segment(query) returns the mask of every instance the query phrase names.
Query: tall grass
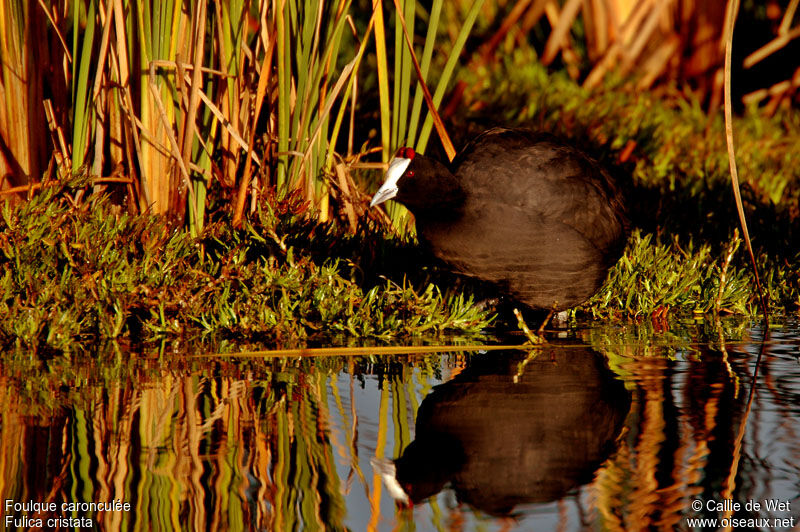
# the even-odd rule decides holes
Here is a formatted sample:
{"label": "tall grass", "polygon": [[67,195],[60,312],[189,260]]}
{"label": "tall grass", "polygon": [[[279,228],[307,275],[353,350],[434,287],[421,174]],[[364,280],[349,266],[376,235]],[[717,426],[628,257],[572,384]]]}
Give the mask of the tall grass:
{"label": "tall grass", "polygon": [[[394,0],[394,64],[392,90],[393,97],[391,107],[388,100],[388,63],[386,54],[380,48],[377,53],[383,161],[387,161],[393,150],[400,146],[411,146],[421,153],[425,151],[434,123],[449,159],[454,158],[455,152],[437,110],[448,88],[467,38],[483,4],[483,0],[473,2],[455,40],[448,50],[448,59],[443,68],[433,96],[428,89],[428,77],[433,52],[437,39],[443,0],[433,0],[428,19],[421,65],[411,39],[415,25],[417,2],[413,0]],[[407,210],[398,203],[387,206],[389,216],[402,231],[406,229],[409,218]],[[376,42],[387,41],[386,28],[380,24],[376,29]],[[423,100],[427,103],[428,113],[418,135]],[[415,87],[413,104],[410,99],[411,87]]]}
{"label": "tall grass", "polygon": [[[718,38],[723,30],[718,8],[702,2],[646,2],[595,2],[527,0],[497,3],[433,0],[428,10],[415,0],[372,1],[369,11],[349,0],[233,0],[226,2],[55,0],[27,1],[9,0],[0,7],[0,122],[2,190],[31,193],[50,177],[81,173],[90,177],[95,189],[117,191],[117,201],[126,200],[129,210],[162,214],[198,233],[204,225],[211,190],[225,202],[238,225],[267,188],[301,194],[323,221],[340,214],[354,231],[364,205],[351,171],[369,149],[379,149],[383,163],[400,144],[425,151],[434,127],[451,155],[444,127],[433,112],[452,88],[460,64],[474,69],[497,59],[507,45],[522,42],[528,32],[548,32],[541,60],[547,64],[561,60],[569,72],[591,88],[613,72],[633,75],[641,88],[683,76],[716,97],[722,56]],[[744,61],[748,68],[777,52],[798,35],[794,21],[798,0],[789,0],[774,39]],[[356,138],[355,111],[369,117],[376,104],[380,122],[378,139]],[[748,97],[784,101],[796,95],[795,75],[785,82]],[[377,67],[376,81],[360,71],[366,56]],[[378,102],[365,101],[363,87],[373,82]],[[476,37],[475,54],[466,49],[469,35]],[[711,36],[699,43],[699,34]]]}

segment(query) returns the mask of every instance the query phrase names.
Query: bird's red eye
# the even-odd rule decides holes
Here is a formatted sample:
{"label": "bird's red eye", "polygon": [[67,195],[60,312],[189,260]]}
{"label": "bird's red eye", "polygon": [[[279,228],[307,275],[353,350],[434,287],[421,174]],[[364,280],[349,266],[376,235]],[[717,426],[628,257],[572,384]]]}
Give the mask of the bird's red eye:
{"label": "bird's red eye", "polygon": [[412,170],[407,170],[404,175],[407,177],[413,177],[415,174],[416,173]]}
{"label": "bird's red eye", "polygon": [[409,159],[413,159],[415,155],[414,149],[407,147],[401,147],[396,153],[395,157]]}

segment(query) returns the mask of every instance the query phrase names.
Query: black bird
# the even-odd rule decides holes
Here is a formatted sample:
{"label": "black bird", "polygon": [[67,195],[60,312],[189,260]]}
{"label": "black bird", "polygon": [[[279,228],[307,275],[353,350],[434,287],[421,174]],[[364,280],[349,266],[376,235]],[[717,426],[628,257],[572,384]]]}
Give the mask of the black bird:
{"label": "black bird", "polygon": [[619,259],[626,240],[626,220],[624,198],[608,172],[589,156],[549,135],[522,129],[494,128],[481,134],[465,146],[449,166],[406,148],[400,148],[390,163],[383,184],[372,199],[372,207],[392,198],[406,206],[415,217],[418,235],[434,254],[457,273],[495,284],[508,295],[533,309],[564,310],[583,303],[597,291],[605,279],[609,268]]}

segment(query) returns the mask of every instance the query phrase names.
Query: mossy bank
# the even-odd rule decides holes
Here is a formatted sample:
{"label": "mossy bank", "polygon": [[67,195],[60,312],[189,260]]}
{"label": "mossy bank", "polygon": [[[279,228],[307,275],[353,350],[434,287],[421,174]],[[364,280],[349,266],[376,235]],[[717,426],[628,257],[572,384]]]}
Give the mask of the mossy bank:
{"label": "mossy bank", "polygon": [[310,223],[300,212],[301,206],[290,200],[265,203],[243,229],[233,230],[228,222],[211,223],[198,239],[181,230],[169,230],[158,217],[122,215],[104,199],[76,204],[71,200],[82,185],[48,187],[20,207],[3,206],[0,232],[0,342],[5,346],[66,351],[87,349],[80,344],[111,338],[135,342],[166,338],[212,335],[275,344],[291,345],[341,336],[376,339],[448,332],[475,333],[488,326],[489,311],[478,309],[467,296],[444,294],[432,284],[418,289],[387,279],[374,279],[369,287],[359,276],[359,265],[342,254],[352,252],[353,239],[335,239],[327,229]]}

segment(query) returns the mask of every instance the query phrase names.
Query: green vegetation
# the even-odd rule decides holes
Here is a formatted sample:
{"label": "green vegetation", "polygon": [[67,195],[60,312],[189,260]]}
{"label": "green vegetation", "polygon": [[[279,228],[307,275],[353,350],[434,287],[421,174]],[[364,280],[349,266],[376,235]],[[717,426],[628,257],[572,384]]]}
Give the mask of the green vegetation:
{"label": "green vegetation", "polygon": [[[68,352],[95,340],[217,337],[280,344],[477,333],[493,322],[492,306],[475,302],[498,294],[442,272],[407,234],[403,209],[367,210],[365,197],[373,189],[381,165],[400,144],[448,150],[448,140],[431,134],[444,126],[423,103],[423,87],[416,82],[415,58],[459,143],[489,125],[524,125],[561,134],[593,153],[630,186],[632,234],[628,248],[603,290],[575,314],[616,320],[756,313],[750,275],[738,247],[721,115],[714,106],[721,55],[716,46],[697,47],[690,35],[676,34],[670,10],[600,13],[611,7],[523,2],[418,2],[318,1],[274,3],[258,0],[217,3],[58,1],[28,2],[12,0],[3,5],[0,118],[2,215],[0,238],[0,345]],[[800,177],[800,120],[791,86],[776,84],[740,97],[749,106],[734,124],[748,218],[774,313],[796,312],[800,303]],[[746,15],[765,27],[782,18],[778,35],[791,29],[793,10],[770,15],[750,7]],[[711,66],[689,75],[662,59],[673,55]],[[714,20],[718,7],[691,3],[684,14]],[[780,49],[766,48],[737,61],[749,69]],[[494,323],[516,323],[505,309]],[[413,55],[402,31],[403,19],[413,42]],[[713,38],[722,37],[722,26],[712,28]],[[609,32],[610,19],[623,24]]]}
{"label": "green vegetation", "polygon": [[[725,261],[726,257],[715,256],[709,244],[704,244],[695,249],[691,242],[684,248],[676,238],[669,244],[661,244],[650,234],[643,235],[636,231],[626,252],[610,273],[608,283],[585,306],[596,315],[616,315],[640,319],[648,317],[665,318],[672,308],[681,313],[693,313],[701,316],[718,312],[748,314],[757,310],[750,299],[751,294],[750,277],[742,267],[730,267]],[[739,240],[730,242],[729,250],[734,251],[738,246]]]}
{"label": "green vegetation", "polygon": [[[332,340],[341,335],[358,338],[385,338],[446,332],[475,333],[489,325],[488,311],[477,308],[470,298],[457,294],[443,294],[431,283],[417,290],[406,284],[372,277],[372,288],[354,281],[361,271],[355,262],[334,256],[359,243],[328,232],[301,215],[302,204],[293,199],[265,202],[243,229],[232,229],[229,222],[211,223],[198,240],[181,231],[167,232],[160,217],[117,213],[106,201],[76,203],[73,198],[85,188],[74,184],[70,187],[51,186],[17,209],[6,203],[0,222],[0,315],[0,344],[60,351],[84,350],[88,342],[115,337],[133,342],[163,338],[193,338],[207,333],[219,338],[258,339],[272,345]],[[393,246],[372,229],[373,247]]]}

